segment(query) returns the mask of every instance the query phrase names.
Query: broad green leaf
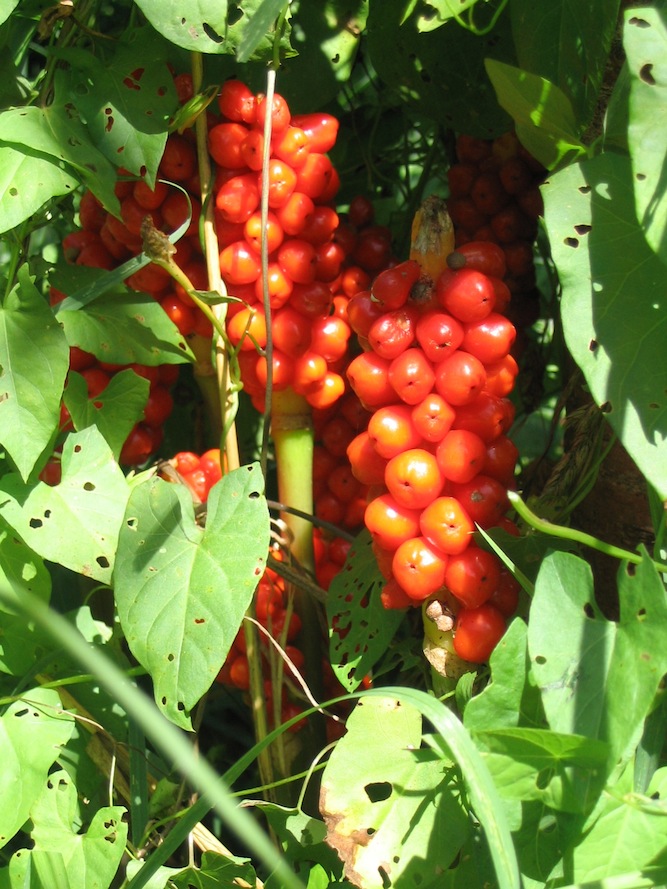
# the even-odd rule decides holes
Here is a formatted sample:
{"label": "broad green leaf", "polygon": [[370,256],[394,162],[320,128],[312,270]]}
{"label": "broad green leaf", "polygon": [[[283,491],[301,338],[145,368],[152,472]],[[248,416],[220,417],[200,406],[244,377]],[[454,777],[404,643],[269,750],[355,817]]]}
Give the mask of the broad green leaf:
{"label": "broad green leaf", "polygon": [[[604,742],[574,734],[561,734],[543,729],[519,728],[502,728],[475,732],[474,738],[484,752],[484,759],[500,793],[507,798],[522,800],[540,800],[551,809],[574,813],[588,811],[592,808],[602,787],[608,748]],[[585,793],[591,786],[595,789],[590,797]]]}
{"label": "broad green leaf", "polygon": [[633,173],[633,181],[637,215],[650,246],[667,263],[667,20],[664,9],[638,8],[625,11],[624,46],[627,57],[630,80],[630,122],[628,134]]}
{"label": "broad green leaf", "polygon": [[1,0],[0,5],[0,24],[7,20],[12,13],[18,4],[20,0]]}
{"label": "broad green leaf", "polygon": [[278,17],[284,7],[284,0],[262,0],[250,17],[236,51],[237,61],[242,64],[250,59],[264,40],[267,34],[271,32]]}
{"label": "broad green leaf", "polygon": [[191,498],[183,488],[154,477],[132,490],[119,540],[115,577],[116,600],[121,624],[132,653],[152,676],[156,703],[168,718],[183,728],[190,729],[190,711],[210,687],[226,657],[265,565],[269,536],[269,521],[260,468],[256,463],[228,474],[210,490],[205,530],[195,523]]}
{"label": "broad green leaf", "polygon": [[0,758],[2,765],[0,772],[0,794],[3,804],[0,808],[0,847],[4,846],[16,833],[27,819],[31,809],[41,792],[48,773],[59,754],[60,748],[66,744],[72,733],[74,723],[71,714],[63,712],[57,691],[39,688],[26,691],[21,699],[11,704],[0,718]]}
{"label": "broad green leaf", "polygon": [[540,689],[550,727],[555,732],[579,734],[609,744],[608,773],[628,754],[628,746],[637,736],[651,707],[662,676],[667,672],[667,651],[664,645],[664,630],[667,613],[664,587],[648,557],[630,573],[624,567],[619,572],[620,621],[614,624],[603,617],[594,599],[591,570],[583,560],[565,553],[554,553],[546,558],[537,579],[528,630],[529,649],[533,674]]}
{"label": "broad green leaf", "polygon": [[375,557],[372,551],[370,535],[365,530],[356,538],[343,568],[332,581],[327,598],[327,622],[330,629],[330,660],[337,679],[347,691],[354,691],[386,650],[403,618],[403,611],[384,609],[379,597],[385,581],[379,574]]}
{"label": "broad green leaf", "polygon": [[[248,0],[241,6],[235,2],[230,8],[227,0],[190,0],[185,6],[181,0],[138,0],[137,4],[154,28],[168,40],[175,45],[191,51],[220,55],[235,54],[244,38],[256,14],[268,0]],[[252,59],[272,60],[274,36],[271,31],[265,31],[263,39],[253,50]],[[287,48],[286,38],[282,37],[281,44]]]}
{"label": "broad green leaf", "polygon": [[104,583],[109,583],[113,569],[119,531],[130,489],[104,438],[94,426],[77,433],[70,433],[65,442],[62,455],[62,481],[54,488],[41,481],[33,486],[25,486],[14,473],[0,480],[0,513],[34,551],[44,558],[65,566],[76,572]]}
{"label": "broad green leaf", "polygon": [[157,301],[147,294],[124,290],[104,294],[82,310],[63,310],[58,313],[58,320],[62,323],[68,343],[90,352],[103,361],[118,364],[140,364],[152,366],[186,362],[191,355],[189,346]]}
{"label": "broad green leaf", "polygon": [[28,477],[40,456],[49,443],[58,423],[61,397],[69,364],[69,352],[66,339],[47,304],[30,279],[27,266],[23,266],[19,272],[17,284],[0,308],[0,442],[7,451],[24,479]]}
{"label": "broad green leaf", "polygon": [[422,734],[422,715],[413,706],[390,697],[363,697],[347,720],[347,732],[333,751],[323,775],[319,809],[327,826],[327,843],[336,849],[344,865],[345,876],[353,885],[370,889],[385,887],[382,872],[392,884],[426,887],[439,887],[442,872],[449,867],[469,834],[470,826],[462,800],[460,779],[446,758],[426,759],[418,755]]}
{"label": "broad green leaf", "polygon": [[484,59],[489,56],[510,64],[515,64],[515,53],[507,14],[502,15],[492,33],[478,37],[452,20],[432,33],[420,33],[418,16],[416,12],[402,23],[406,0],[370,0],[366,49],[378,75],[410,108],[450,129],[481,138],[493,138],[510,129],[511,121],[499,105],[484,68]]}
{"label": "broad green leaf", "polygon": [[542,77],[489,58],[486,62],[486,70],[495,89],[500,104],[514,120],[518,137],[527,150],[548,169],[552,169],[566,162],[570,162],[586,152],[585,147],[579,142],[575,115],[569,99],[559,87]]}
{"label": "broad green leaf", "polygon": [[598,100],[609,52],[616,28],[619,0],[588,0],[584,3],[573,3],[568,0],[552,0],[548,3],[536,3],[532,0],[511,0],[510,11],[519,67],[527,71],[545,78],[560,88],[568,97],[574,109],[579,133],[586,128],[593,115]]}
{"label": "broad green leaf", "polygon": [[154,184],[158,166],[165,146],[170,119],[177,104],[173,78],[165,62],[165,44],[149,26],[131,29],[115,47],[114,53],[99,57],[80,50],[66,51],[64,56],[72,66],[67,83],[67,89],[97,148],[113,163]]}
{"label": "broad green leaf", "polygon": [[667,499],[667,398],[664,381],[667,377],[667,300],[664,265],[650,248],[636,220],[630,160],[611,152],[569,167],[552,176],[543,189],[547,230],[562,289],[561,313],[567,347],[584,374],[594,400],[604,409],[611,426],[648,481],[657,489],[663,499]]}
{"label": "broad green leaf", "polygon": [[77,790],[67,772],[61,770],[50,774],[29,813],[34,827],[30,835],[35,847],[15,854],[9,865],[12,886],[29,885],[35,889],[77,889],[84,886],[88,889],[108,889],[118,870],[125,848],[127,826],[122,819],[126,809],[120,806],[104,806],[97,810],[85,832],[77,832],[78,810]]}
{"label": "broad green leaf", "polygon": [[34,154],[30,154],[6,144],[0,143],[0,233],[10,230],[26,220],[52,198],[73,192],[78,183],[77,179],[72,175],[72,171],[48,158]]}
{"label": "broad green leaf", "polygon": [[659,855],[664,855],[667,850],[667,818],[664,803],[667,793],[667,770],[663,768],[656,773],[645,795],[632,793],[632,771],[629,767],[611,793],[605,795],[605,803],[592,827],[571,850],[573,866],[572,879],[578,883],[590,883],[623,874],[640,871],[648,865]]}
{"label": "broad green leaf", "polygon": [[117,460],[124,443],[135,424],[142,418],[150,387],[149,381],[129,369],[114,374],[105,389],[93,399],[89,398],[85,379],[78,373],[70,370],[64,400],[75,428],[80,431],[90,426],[96,426],[107,442]]}
{"label": "broad green leaf", "polygon": [[18,615],[2,611],[0,615],[0,672],[13,676],[22,678],[34,671],[36,665],[40,663],[50,650],[50,639],[32,624],[26,621],[24,615]]}
{"label": "broad green leaf", "polygon": [[55,163],[63,163],[67,172],[73,172],[98,198],[110,212],[119,212],[119,203],[114,191],[116,177],[114,168],[92,143],[75,110],[70,104],[62,105],[56,103],[46,106],[33,105],[10,109],[0,113],[0,141],[15,147],[24,146],[28,155],[36,152],[39,156],[52,158]]}
{"label": "broad green leaf", "polygon": [[[12,591],[16,597],[20,598],[21,592],[26,589],[46,601],[50,599],[51,587],[51,576],[41,558],[20,539],[15,531],[0,517],[0,585],[5,592]],[[0,611],[7,611],[5,605],[0,602]]]}
{"label": "broad green leaf", "polygon": [[542,727],[546,723],[539,692],[532,680],[527,648],[527,627],[522,619],[514,619],[490,657],[491,682],[468,702],[464,712],[464,726],[471,731],[517,727]]}
{"label": "broad green leaf", "polygon": [[[343,0],[322,0],[317,5],[304,0],[294,7],[290,40],[297,53],[283,60],[278,81],[280,94],[284,96],[295,113],[323,107],[337,96],[343,84],[349,81],[367,19],[367,3],[360,3],[352,7]],[[344,19],[346,27],[339,26]]]}

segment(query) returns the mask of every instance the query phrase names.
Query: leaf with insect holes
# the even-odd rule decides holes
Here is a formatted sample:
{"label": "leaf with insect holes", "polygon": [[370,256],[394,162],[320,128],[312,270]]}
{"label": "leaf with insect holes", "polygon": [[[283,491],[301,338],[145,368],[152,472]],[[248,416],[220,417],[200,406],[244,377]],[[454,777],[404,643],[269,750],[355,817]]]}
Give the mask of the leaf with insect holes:
{"label": "leaf with insect holes", "polygon": [[0,756],[2,763],[0,774],[0,794],[3,804],[0,808],[0,847],[4,846],[16,833],[26,821],[33,805],[41,792],[48,773],[63,747],[69,740],[74,729],[74,718],[68,713],[63,712],[60,698],[56,690],[36,688],[25,692],[22,698],[11,703],[0,718]]}
{"label": "leaf with insect holes", "polygon": [[634,176],[633,181],[636,211],[649,244],[667,265],[667,40],[667,22],[664,11],[648,8],[634,8],[625,11],[624,42],[630,78],[629,121],[628,138]]}
{"label": "leaf with insect holes", "polygon": [[115,594],[121,624],[131,652],[153,677],[155,699],[162,712],[179,727],[191,729],[190,712],[212,684],[225,659],[265,566],[269,540],[269,513],[263,493],[263,477],[258,464],[247,465],[228,474],[208,493],[206,528],[196,525],[191,497],[183,485],[173,485],[156,476],[133,488],[119,538],[115,575]]}
{"label": "leaf with insect holes", "polygon": [[158,167],[165,146],[170,118],[178,104],[173,79],[165,61],[165,43],[150,26],[131,28],[114,47],[114,52],[98,56],[79,49],[64,50],[63,55],[71,65],[61,86],[67,91],[85,123],[95,145],[111,162],[138,176],[145,176],[150,185],[154,185]]}
{"label": "leaf with insect holes", "polygon": [[80,374],[70,371],[64,397],[65,405],[70,414],[75,429],[80,430],[93,425],[97,427],[106,440],[117,460],[124,443],[135,425],[143,416],[149,392],[150,385],[148,380],[140,376],[130,369],[126,369],[114,374],[105,389],[93,399],[89,399],[86,381]]}
{"label": "leaf with insect holes", "polygon": [[628,745],[635,740],[653,703],[655,694],[667,669],[667,651],[664,644],[664,629],[667,622],[667,604],[663,585],[653,564],[645,553],[641,566],[622,566],[618,574],[621,614],[618,622],[606,620],[595,603],[591,570],[587,563],[575,556],[558,552],[547,556],[537,578],[528,629],[528,642],[532,673],[539,689],[550,729],[557,732],[577,734],[607,742],[609,749],[607,768],[610,772],[628,751]]}
{"label": "leaf with insect holes", "polygon": [[58,313],[58,320],[62,323],[69,343],[94,354],[99,360],[115,364],[130,364],[134,363],[152,366],[187,362],[192,354],[186,341],[158,303],[149,295],[125,290],[107,293],[90,303],[83,310],[63,310]]}
{"label": "leaf with insect holes", "polygon": [[42,482],[26,486],[16,474],[5,475],[0,482],[0,513],[34,551],[45,559],[55,562],[102,583],[110,583],[118,536],[130,488],[107,443],[94,426],[67,436],[62,452],[62,481],[55,487]]}
{"label": "leaf with insect holes", "polygon": [[435,889],[442,884],[442,875],[451,865],[471,829],[471,822],[461,799],[463,786],[451,760],[419,749],[422,742],[422,715],[416,707],[390,697],[365,697],[358,702],[346,723],[347,732],[332,752],[323,775],[319,809],[327,826],[327,843],[336,849],[344,865],[345,877],[355,886],[365,889],[380,889],[388,885],[420,886],[424,889]]}
{"label": "leaf with insect holes", "polygon": [[30,279],[26,265],[19,270],[17,284],[0,308],[0,443],[5,448],[24,480],[30,475],[38,459],[49,443],[58,423],[61,397],[69,364],[69,351],[65,337],[47,304]]}
{"label": "leaf with insect holes", "polygon": [[100,806],[83,832],[79,830],[80,819],[77,789],[70,774],[62,769],[51,773],[43,784],[40,795],[30,810],[32,847],[11,858],[9,869],[12,886],[27,885],[44,887],[57,886],[61,889],[75,889],[79,886],[98,889],[111,885],[124,853],[128,827],[124,820],[125,808],[121,806]]}
{"label": "leaf with insect holes", "polygon": [[545,204],[545,219],[551,249],[562,288],[561,312],[566,345],[585,377],[595,402],[601,407],[617,436],[646,478],[665,500],[667,496],[667,353],[667,293],[665,287],[665,266],[649,246],[635,215],[633,180],[630,158],[609,152],[557,172],[542,188]]}
{"label": "leaf with insect holes", "polygon": [[399,610],[385,609],[380,599],[380,594],[385,581],[379,573],[376,560],[371,548],[371,537],[367,531],[362,531],[357,537],[349,553],[343,568],[334,578],[329,589],[326,603],[328,623],[330,630],[330,660],[337,679],[347,691],[354,691],[385,652],[403,618],[403,612]]}

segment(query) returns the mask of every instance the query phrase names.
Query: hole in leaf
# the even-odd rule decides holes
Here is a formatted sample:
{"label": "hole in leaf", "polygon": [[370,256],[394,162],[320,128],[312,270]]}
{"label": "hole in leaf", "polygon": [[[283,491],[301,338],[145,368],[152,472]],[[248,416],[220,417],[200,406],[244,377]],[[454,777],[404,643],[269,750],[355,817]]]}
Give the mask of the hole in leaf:
{"label": "hole in leaf", "polygon": [[612,412],[612,406],[611,402],[607,401],[600,405],[600,411],[603,413],[607,414]]}
{"label": "hole in leaf", "polygon": [[133,517],[128,519],[126,523],[128,528],[135,531],[138,525],[138,521],[136,517]]}
{"label": "hole in leaf", "polygon": [[237,23],[243,16],[243,10],[239,8],[238,4],[234,3],[232,7],[229,11],[227,15],[227,23],[231,26]]}
{"label": "hole in leaf", "polygon": [[166,696],[162,696],[161,700],[161,704],[164,706],[166,706],[167,702],[167,700]]}
{"label": "hole in leaf", "polygon": [[656,410],[654,409],[659,409],[659,404],[655,402],[652,402],[647,406],[651,409]]}
{"label": "hole in leaf", "polygon": [[597,349],[599,344],[598,343],[595,339],[592,339],[589,343],[589,350],[594,353]]}
{"label": "hole in leaf", "polygon": [[341,54],[337,53],[330,59],[333,64],[337,64],[340,60],[340,55]]}
{"label": "hole in leaf", "polygon": [[647,178],[645,174],[641,173],[637,173],[636,172],[635,177],[638,181],[643,181]]}
{"label": "hole in leaf", "polygon": [[18,189],[13,186],[9,188],[9,192],[10,196],[17,196],[18,194]]}
{"label": "hole in leaf", "polygon": [[105,569],[109,567],[110,565],[109,560],[104,556],[97,556],[96,561],[101,568]]}
{"label": "hole in leaf", "polygon": [[652,73],[653,65],[652,63],[646,63],[640,68],[639,75],[642,80],[649,85],[655,85],[656,81]]}
{"label": "hole in leaf", "polygon": [[177,705],[177,709],[181,712],[184,712],[185,710],[185,706],[183,702],[182,701],[178,701]]}
{"label": "hole in leaf", "polygon": [[578,189],[580,193],[584,194],[588,194],[591,190],[591,186],[586,185],[584,186],[580,186]]}
{"label": "hole in leaf", "polygon": [[219,44],[224,42],[224,37],[220,36],[212,27],[211,25],[206,22],[202,22],[202,27],[207,36],[214,42]]}
{"label": "hole in leaf", "polygon": [[374,803],[386,800],[390,797],[393,791],[393,785],[389,782],[386,781],[382,782],[373,782],[365,785],[364,790],[369,798],[370,802]]}
{"label": "hole in leaf", "polygon": [[205,623],[205,619],[201,618],[196,618],[195,620],[194,618],[194,623],[199,625]]}
{"label": "hole in leaf", "polygon": [[252,500],[257,499],[260,497],[260,493],[256,491],[250,492],[249,497]]}
{"label": "hole in leaf", "polygon": [[94,491],[96,486],[91,482],[88,482],[84,483],[83,488],[86,491]]}
{"label": "hole in leaf", "polygon": [[46,509],[44,512],[44,516],[46,519],[50,518],[51,514],[51,510],[50,509]]}
{"label": "hole in leaf", "polygon": [[640,608],[637,612],[637,618],[640,622],[645,620],[647,615],[647,613],[645,608]]}
{"label": "hole in leaf", "polygon": [[541,655],[537,655],[535,658],[535,663],[539,664],[540,665],[544,665],[547,661],[546,657],[545,657]]}
{"label": "hole in leaf", "polygon": [[590,232],[592,228],[592,226],[588,224],[581,224],[573,226],[579,235],[584,235]]}
{"label": "hole in leaf", "polygon": [[583,608],[585,616],[590,619],[595,619],[595,613],[593,608],[590,603],[585,603]]}
{"label": "hole in leaf", "polygon": [[43,524],[42,520],[34,517],[32,518],[31,518],[29,522],[29,526],[34,529],[40,528]]}
{"label": "hole in leaf", "polygon": [[568,237],[564,239],[564,243],[565,245],[573,248],[577,248],[579,245],[579,240],[576,238],[570,237]]}
{"label": "hole in leaf", "polygon": [[74,446],[73,451],[75,453],[80,453],[82,449],[82,446],[78,444]]}
{"label": "hole in leaf", "polygon": [[21,718],[28,714],[29,712],[28,708],[27,707],[20,710],[18,710],[14,713],[14,717]]}
{"label": "hole in leaf", "polygon": [[633,16],[628,20],[628,24],[644,29],[645,28],[649,28],[650,26],[649,22],[637,16]]}
{"label": "hole in leaf", "polygon": [[169,653],[167,657],[167,659],[169,662],[173,662],[175,660],[175,656],[173,653]]}

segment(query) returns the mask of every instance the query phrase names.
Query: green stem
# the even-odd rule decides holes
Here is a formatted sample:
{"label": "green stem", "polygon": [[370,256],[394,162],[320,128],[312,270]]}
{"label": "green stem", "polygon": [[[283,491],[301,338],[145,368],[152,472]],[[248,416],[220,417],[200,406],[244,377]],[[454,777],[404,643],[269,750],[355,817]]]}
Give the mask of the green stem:
{"label": "green stem", "polygon": [[[587,533],[568,527],[554,524],[535,515],[517,493],[513,491],[508,491],[508,497],[512,505],[520,517],[534,529],[558,538],[576,542],[609,556],[638,565],[642,563],[643,559],[641,555],[602,541]],[[667,565],[653,560],[654,567],[661,573],[667,573]]]}
{"label": "green stem", "polygon": [[[291,552],[302,568],[314,575],[313,531],[312,521],[302,516],[313,513],[312,470],[314,443],[311,407],[303,397],[288,389],[275,393],[271,429],[274,445],[278,476],[278,495],[281,503],[285,503],[303,515],[292,512],[283,512],[282,517],[291,534]],[[313,695],[317,700],[321,700],[323,695],[321,632],[318,606],[311,596],[294,585],[295,609],[301,620],[305,677]]]}

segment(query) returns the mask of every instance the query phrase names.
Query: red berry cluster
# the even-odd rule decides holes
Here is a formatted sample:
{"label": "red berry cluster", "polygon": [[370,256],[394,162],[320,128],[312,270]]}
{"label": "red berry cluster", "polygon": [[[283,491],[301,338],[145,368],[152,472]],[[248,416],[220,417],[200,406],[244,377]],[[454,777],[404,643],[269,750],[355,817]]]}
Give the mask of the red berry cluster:
{"label": "red berry cluster", "polygon": [[[180,481],[188,487],[194,498],[201,503],[206,503],[210,490],[222,477],[222,456],[219,448],[213,448],[200,455],[190,451],[183,451],[176,454],[173,459],[166,461],[176,472]],[[160,474],[168,480],[174,480],[165,473],[164,463]]]}
{"label": "red berry cluster", "polygon": [[[468,242],[448,258],[450,266],[438,277],[433,293],[424,301],[418,262],[410,259],[378,274],[370,291],[353,297],[348,308],[351,324],[365,349],[348,367],[348,380],[364,407],[373,412],[367,427],[348,444],[347,452],[355,478],[371,490],[365,516],[380,569],[387,580],[381,596],[386,607],[407,607],[433,597],[448,596],[457,615],[454,642],[457,654],[466,660],[483,661],[504,631],[506,616],[516,609],[517,588],[496,557],[473,542],[474,527],[490,528],[506,522],[507,488],[512,485],[517,451],[506,434],[515,414],[508,398],[518,368],[510,353],[516,331],[504,314],[510,294],[502,279],[506,272],[504,251],[494,243]],[[491,624],[491,630],[465,641],[470,614]]]}
{"label": "red berry cluster", "polygon": [[[268,168],[268,219],[264,234],[268,243],[268,293],[271,310],[272,380],[275,391],[290,387],[316,409],[332,406],[345,392],[344,370],[351,331],[345,313],[348,298],[370,282],[370,274],[385,266],[391,255],[391,239],[387,231],[372,225],[373,207],[361,198],[352,203],[348,221],[342,224],[332,202],[340,185],[338,175],[326,153],[334,146],[338,128],[336,118],[324,113],[292,115],[284,98],[276,93],[271,107],[272,135]],[[221,247],[220,261],[222,275],[231,293],[244,301],[229,306],[226,331],[233,346],[238,347],[242,381],[255,406],[261,411],[268,373],[267,358],[262,352],[268,341],[260,260],[262,237],[260,202],[262,192],[261,169],[264,150],[265,97],[253,95],[248,87],[238,81],[228,81],[223,85],[218,104],[224,119],[209,131],[209,150],[218,167],[215,186],[216,224]]]}
{"label": "red berry cluster", "polygon": [[457,247],[469,241],[495,242],[503,249],[507,270],[505,281],[513,296],[510,317],[519,329],[535,322],[538,308],[533,257],[533,245],[537,231],[537,219],[543,212],[543,204],[538,185],[543,181],[545,170],[523,147],[514,133],[507,133],[491,141],[479,139],[465,135],[458,136],[456,144],[457,161],[449,168],[448,177],[450,196],[447,207],[455,227]]}

